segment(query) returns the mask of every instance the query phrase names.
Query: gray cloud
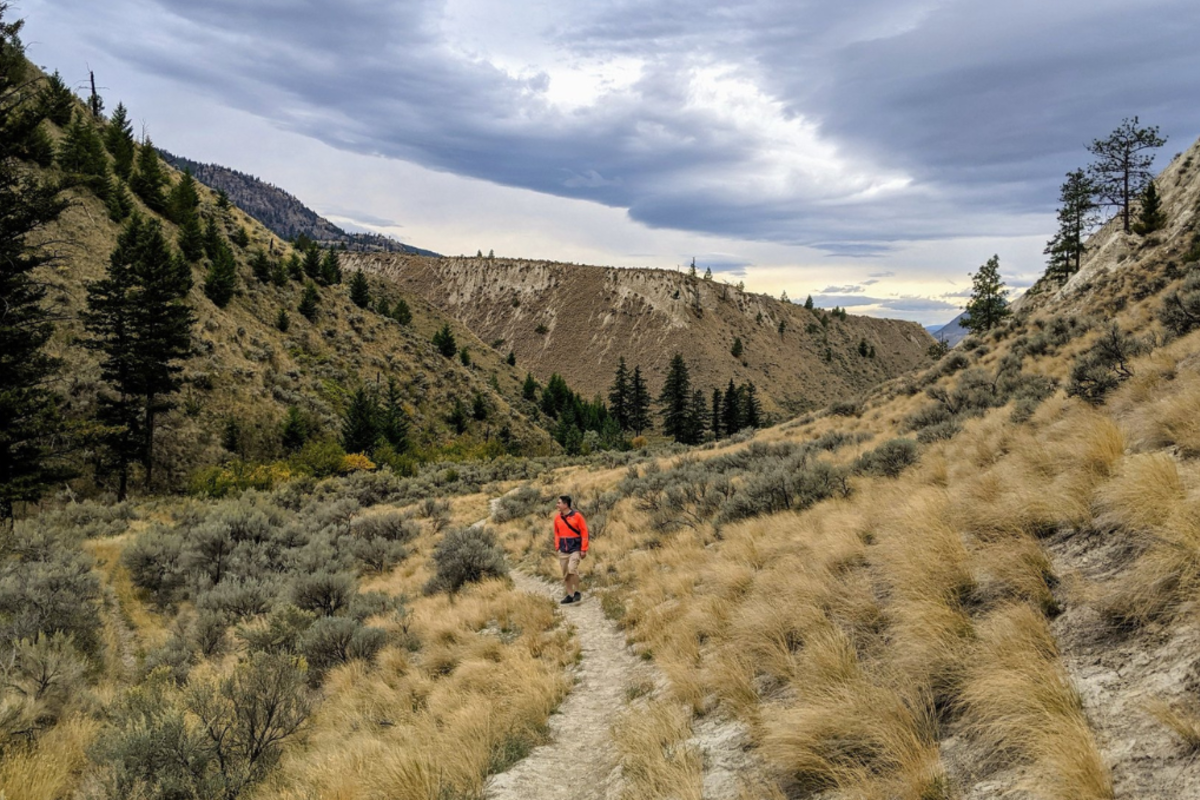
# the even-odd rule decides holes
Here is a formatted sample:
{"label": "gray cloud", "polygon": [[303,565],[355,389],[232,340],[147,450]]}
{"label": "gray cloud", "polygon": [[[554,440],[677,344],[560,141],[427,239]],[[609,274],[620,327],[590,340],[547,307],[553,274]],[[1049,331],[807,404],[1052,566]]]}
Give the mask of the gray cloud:
{"label": "gray cloud", "polygon": [[[616,207],[647,226],[810,246],[844,258],[876,258],[904,241],[1036,233],[1034,216],[1052,211],[1063,173],[1086,162],[1085,142],[1103,135],[1129,114],[1160,125],[1178,150],[1200,130],[1200,105],[1182,102],[1200,69],[1200,7],[1190,0],[1159,0],[1142,4],[1073,0],[1056,4],[861,0],[838,4],[757,0],[734,6],[715,0],[623,0],[556,7],[539,40],[567,61],[638,59],[640,72],[630,83],[608,85],[597,97],[572,109],[554,104],[550,61],[519,69],[448,34],[445,5],[435,1],[345,3],[335,10],[311,0],[288,4],[171,0],[117,0],[101,12],[79,0],[66,0],[62,13],[95,14],[94,40],[137,67],[347,151],[404,159],[437,170]],[[847,164],[836,168],[828,151],[807,152],[801,139],[778,138],[780,129],[801,120]],[[702,103],[704,70],[717,70],[731,87],[754,87],[750,94]],[[154,13],[153,36],[130,37],[126,20]],[[907,176],[910,184],[890,186],[888,176]]]}
{"label": "gray cloud", "polygon": [[843,286],[831,286],[821,290],[821,295],[831,295],[849,293],[861,293],[865,291],[864,287],[860,285],[847,285]]}

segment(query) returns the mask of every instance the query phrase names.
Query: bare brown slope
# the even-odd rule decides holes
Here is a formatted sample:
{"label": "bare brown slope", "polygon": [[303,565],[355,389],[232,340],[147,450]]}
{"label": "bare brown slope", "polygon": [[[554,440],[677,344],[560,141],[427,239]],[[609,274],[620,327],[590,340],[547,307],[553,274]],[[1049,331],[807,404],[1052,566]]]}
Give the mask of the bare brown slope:
{"label": "bare brown slope", "polygon": [[[544,380],[556,371],[584,395],[606,392],[620,357],[631,367],[640,364],[653,393],[659,390],[673,353],[682,353],[690,367],[694,386],[710,391],[729,382],[754,382],[767,409],[795,413],[857,395],[888,379],[925,363],[932,338],[915,322],[857,317],[842,319],[725,285],[663,270],[610,268],[508,259],[458,258],[438,259],[391,254],[353,254],[343,260],[347,270],[361,269],[391,280],[403,291],[415,293],[459,320],[484,341],[515,353],[518,365]],[[730,353],[736,336],[744,344],[741,359]],[[859,354],[861,341],[874,350],[874,358]]]}

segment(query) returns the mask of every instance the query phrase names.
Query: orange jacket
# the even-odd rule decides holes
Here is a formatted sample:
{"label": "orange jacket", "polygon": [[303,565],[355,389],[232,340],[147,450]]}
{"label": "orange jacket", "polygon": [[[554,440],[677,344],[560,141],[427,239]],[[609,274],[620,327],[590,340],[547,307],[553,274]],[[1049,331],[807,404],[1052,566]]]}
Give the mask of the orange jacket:
{"label": "orange jacket", "polygon": [[[556,514],[554,518],[554,546],[556,551],[560,550],[560,540],[564,538],[582,538],[580,551],[586,554],[589,544],[589,537],[586,522],[580,513],[573,509],[567,512],[565,519],[563,514]],[[578,534],[571,530],[571,526],[578,530]]]}

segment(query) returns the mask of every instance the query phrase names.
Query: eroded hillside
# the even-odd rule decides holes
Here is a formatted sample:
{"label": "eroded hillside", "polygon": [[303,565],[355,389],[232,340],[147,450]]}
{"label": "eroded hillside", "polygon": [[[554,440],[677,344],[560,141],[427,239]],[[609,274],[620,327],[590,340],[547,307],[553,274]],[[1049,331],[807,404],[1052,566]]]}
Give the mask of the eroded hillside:
{"label": "eroded hillside", "polygon": [[[721,283],[661,270],[607,268],[510,259],[413,257],[396,254],[354,254],[346,257],[347,267],[385,277],[402,291],[411,292],[464,323],[482,340],[515,353],[517,361],[544,381],[556,371],[585,396],[607,392],[619,359],[642,367],[653,393],[659,391],[673,353],[682,353],[692,370],[693,384],[705,391],[753,381],[770,410],[794,414],[839,400],[850,400],[886,380],[926,363],[931,338],[917,323],[843,315],[782,302]],[[742,344],[740,357],[733,355],[735,339]]]}

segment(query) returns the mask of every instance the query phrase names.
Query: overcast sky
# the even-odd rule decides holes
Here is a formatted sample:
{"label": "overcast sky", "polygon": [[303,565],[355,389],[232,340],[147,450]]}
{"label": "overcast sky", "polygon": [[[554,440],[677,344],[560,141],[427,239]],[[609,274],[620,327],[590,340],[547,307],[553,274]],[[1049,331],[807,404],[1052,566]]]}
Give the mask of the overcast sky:
{"label": "overcast sky", "polygon": [[8,15],[27,19],[23,36],[30,58],[81,88],[91,68],[110,111],[121,100],[156,144],[183,156],[239,169],[278,185],[345,227],[377,231],[446,254],[483,252],[618,266],[711,267],[719,279],[861,313],[939,323],[958,314],[973,271],[995,252],[1010,287],[1025,288],[1040,274],[1064,172],[1087,164],[1086,144],[1135,114],[1169,138],[1156,167],[1200,136],[1200,4],[1193,0],[963,0],[959,2],[888,0],[717,2],[710,0],[509,0],[414,0],[410,2],[277,0],[18,0]]}

